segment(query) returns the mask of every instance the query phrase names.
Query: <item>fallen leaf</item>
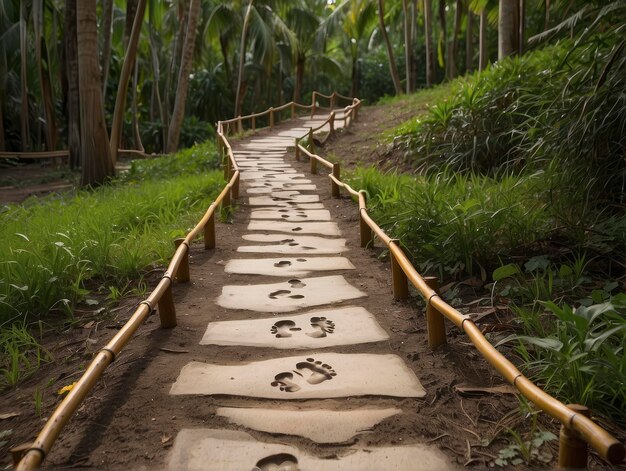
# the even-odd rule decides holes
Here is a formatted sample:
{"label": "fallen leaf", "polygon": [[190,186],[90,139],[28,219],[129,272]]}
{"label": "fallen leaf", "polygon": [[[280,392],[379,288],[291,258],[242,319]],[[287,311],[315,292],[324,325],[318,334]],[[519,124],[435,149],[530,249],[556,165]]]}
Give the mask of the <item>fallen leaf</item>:
{"label": "fallen leaf", "polygon": [[22,414],[18,412],[10,412],[8,413],[0,414],[0,420],[4,420],[19,416]]}
{"label": "fallen leaf", "polygon": [[486,394],[516,394],[517,390],[512,386],[507,384],[491,387],[486,387],[463,385],[458,385],[453,388],[460,394],[466,396],[472,396]]}
{"label": "fallen leaf", "polygon": [[171,440],[171,436],[163,435],[161,438],[161,443],[164,444]]}
{"label": "fallen leaf", "polygon": [[77,383],[78,382],[74,382],[74,383],[65,386],[59,389],[57,392],[58,395],[62,395],[71,391]]}

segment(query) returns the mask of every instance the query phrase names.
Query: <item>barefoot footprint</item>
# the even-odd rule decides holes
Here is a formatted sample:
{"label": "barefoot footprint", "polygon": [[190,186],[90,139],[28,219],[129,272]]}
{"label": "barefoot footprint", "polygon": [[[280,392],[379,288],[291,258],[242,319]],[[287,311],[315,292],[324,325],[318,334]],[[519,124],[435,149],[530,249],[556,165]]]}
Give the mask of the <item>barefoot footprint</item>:
{"label": "barefoot footprint", "polygon": [[280,320],[275,323],[271,328],[271,333],[274,334],[278,338],[287,338],[292,336],[292,332],[297,332],[302,330],[296,326],[295,322],[288,320]]}
{"label": "barefoot footprint", "polygon": [[322,316],[323,317],[311,317],[310,321],[311,325],[315,330],[312,332],[307,332],[306,335],[313,338],[322,338],[327,336],[327,334],[332,334],[335,329],[335,323],[327,318]]}
{"label": "barefoot footprint", "polygon": [[296,369],[291,372],[283,372],[276,375],[270,386],[276,387],[285,392],[296,392],[311,385],[319,384],[325,381],[333,379],[337,374],[333,368],[329,365],[320,361],[317,361],[312,358],[307,358],[306,361],[296,363]]}

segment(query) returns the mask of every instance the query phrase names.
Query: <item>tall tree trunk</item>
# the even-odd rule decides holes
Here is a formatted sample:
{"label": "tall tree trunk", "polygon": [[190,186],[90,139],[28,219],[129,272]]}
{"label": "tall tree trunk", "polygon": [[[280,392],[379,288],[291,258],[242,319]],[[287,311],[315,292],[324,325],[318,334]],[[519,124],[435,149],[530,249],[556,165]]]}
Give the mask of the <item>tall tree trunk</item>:
{"label": "tall tree trunk", "polygon": [[0,94],[0,151],[5,151],[6,149],[5,138],[5,133],[3,121],[3,106],[4,100],[2,96]]}
{"label": "tall tree trunk", "polygon": [[480,13],[479,36],[479,71],[484,70],[487,65],[488,58],[487,49],[487,25],[488,21],[486,8],[483,8]]}
{"label": "tall tree trunk", "polygon": [[150,48],[153,71],[153,91],[155,96],[161,123],[162,143],[162,151],[164,151],[167,139],[168,128],[166,125],[166,113],[165,106],[161,98],[160,89],[160,66],[157,49],[156,39],[153,25],[151,21],[150,26]]}
{"label": "tall tree trunk", "polygon": [[43,31],[44,27],[44,9],[43,0],[36,0],[32,4],[33,8],[32,12],[34,37],[35,43],[35,58],[37,66],[40,86],[40,90],[41,102],[43,105],[45,120],[45,128],[46,150],[56,150],[57,133],[51,82],[49,72],[50,63]]}
{"label": "tall tree trunk", "polygon": [[132,36],[132,32],[137,14],[138,8],[140,8],[139,2],[144,0],[126,0],[126,9],[125,24],[123,40],[123,43],[125,50],[128,46]]}
{"label": "tall tree trunk", "polygon": [[234,85],[232,77],[232,73],[229,59],[228,48],[228,41],[221,33],[219,37],[220,49],[223,59],[224,69],[228,86],[230,90],[233,95],[235,94]]}
{"label": "tall tree trunk", "polygon": [[114,0],[104,0],[103,3],[103,49],[101,63],[103,90],[103,96],[106,96],[106,92],[110,66],[112,42],[112,26],[113,6]]}
{"label": "tall tree trunk", "polygon": [[293,101],[297,103],[301,103],[302,88],[304,77],[306,56],[299,52],[296,62],[296,79],[294,88],[294,92]]}
{"label": "tall tree trunk", "polygon": [[191,0],[189,7],[189,13],[187,23],[187,31],[185,37],[181,62],[180,67],[176,97],[168,134],[168,144],[167,153],[174,153],[177,149],[184,116],[190,70],[191,71],[196,34],[197,22],[200,15],[201,0]]}
{"label": "tall tree trunk", "polygon": [[129,82],[136,56],[147,0],[140,0],[134,13],[133,26],[129,39],[128,47],[126,53],[119,81],[111,127],[110,155],[114,166],[117,160],[118,151],[121,141],[125,105]]}
{"label": "tall tree trunk", "polygon": [[[411,67],[412,45],[410,35],[410,13],[409,11],[408,0],[402,0],[402,5],[404,17],[404,35],[405,57],[405,90],[408,95],[411,90]],[[352,96],[357,96],[353,94]]]}
{"label": "tall tree trunk", "polygon": [[242,87],[244,70],[246,45],[247,40],[248,28],[252,8],[254,0],[249,0],[248,6],[246,12],[243,25],[240,46],[240,50],[239,65],[237,86],[236,91],[235,108],[234,112],[235,116],[241,115],[243,103],[243,92]]}
{"label": "tall tree trunk", "polygon": [[460,31],[463,12],[463,7],[462,0],[456,0],[455,11],[455,17],[453,35],[449,43],[448,49],[447,72],[448,79],[452,79],[458,75],[456,63],[456,59],[458,47],[458,38]]}
{"label": "tall tree trunk", "polygon": [[432,36],[432,0],[423,0],[424,14],[425,36],[426,69],[426,83],[428,87],[432,87],[434,80],[434,62]]}
{"label": "tall tree trunk", "polygon": [[393,51],[393,49],[389,39],[384,20],[384,0],[378,0],[378,10],[380,30],[386,47],[388,59],[388,63],[396,95],[402,94],[402,88]]}
{"label": "tall tree trunk", "polygon": [[517,20],[518,0],[499,0],[498,35],[498,61],[518,52],[518,48],[517,40],[518,36],[518,22]]}
{"label": "tall tree trunk", "polygon": [[350,96],[353,97],[357,97],[358,95],[358,76],[357,63],[358,61],[356,57],[353,57],[352,61],[351,74],[351,87]]}
{"label": "tall tree trunk", "polygon": [[473,62],[474,50],[473,35],[474,19],[474,15],[469,6],[470,2],[468,0],[467,6],[466,41],[466,73],[473,73]]}
{"label": "tall tree trunk", "polygon": [[132,123],[134,139],[134,149],[144,152],[144,148],[141,140],[141,136],[139,126],[138,113],[137,90],[138,86],[139,66],[139,61],[135,60],[132,93],[132,100],[131,104],[132,116]]}
{"label": "tall tree trunk", "polygon": [[526,8],[526,4],[525,0],[519,0],[518,21],[518,54],[521,55],[524,53],[525,41],[525,22]]}
{"label": "tall tree trunk", "polygon": [[441,51],[440,55],[444,63],[439,65],[441,65],[445,74],[447,70],[447,32],[446,9],[446,4],[445,0],[439,0],[439,18],[441,33],[440,31],[441,38],[439,44]]}
{"label": "tall tree trunk", "polygon": [[546,31],[549,27],[550,17],[550,13],[551,1],[549,0],[545,0],[545,10],[544,25],[543,30]]}
{"label": "tall tree trunk", "polygon": [[67,80],[67,118],[68,140],[69,160],[70,168],[75,169],[81,165],[81,151],[80,110],[78,61],[77,29],[76,20],[76,4],[77,0],[67,0],[65,3],[64,36],[65,73]]}
{"label": "tall tree trunk", "polygon": [[80,103],[82,168],[81,185],[98,185],[103,183],[110,177],[114,175],[114,168],[110,155],[110,151],[104,113],[97,48],[96,0],[76,0],[76,13],[79,75]]}
{"label": "tall tree trunk", "polygon": [[22,151],[26,151],[30,148],[29,111],[28,101],[27,68],[27,24],[26,1],[20,1],[20,43],[21,65],[21,72],[20,76],[21,82],[21,146]]}

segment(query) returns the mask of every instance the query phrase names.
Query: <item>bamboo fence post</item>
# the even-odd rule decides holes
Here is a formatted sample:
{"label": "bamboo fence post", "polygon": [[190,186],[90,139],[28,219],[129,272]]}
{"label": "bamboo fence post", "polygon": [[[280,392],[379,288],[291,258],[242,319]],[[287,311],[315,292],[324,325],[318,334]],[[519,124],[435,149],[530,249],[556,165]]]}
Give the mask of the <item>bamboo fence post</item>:
{"label": "bamboo fence post", "polygon": [[252,131],[254,132],[256,129],[256,116],[253,115],[251,118],[251,123]]}
{"label": "bamboo fence post", "polygon": [[[445,323],[444,320],[444,316],[433,307],[431,303],[431,299],[427,299],[426,314],[428,337],[429,346],[433,350],[437,349],[438,347],[447,343]],[[437,292],[439,288],[439,281],[437,277],[424,277],[425,283],[433,290]]]}
{"label": "bamboo fence post", "polygon": [[[204,227],[204,243],[205,249],[214,249],[216,246],[215,223],[215,211],[213,211]],[[211,204],[214,205],[214,203]]]}
{"label": "bamboo fence post", "polygon": [[[559,450],[558,467],[565,469],[586,469],[588,460],[588,447],[586,442],[580,438],[576,432],[565,425],[561,425],[559,437]],[[590,412],[588,408],[583,405],[575,404],[569,404],[566,406],[573,411],[586,417],[590,417]]]}
{"label": "bamboo fence post", "polygon": [[[340,197],[340,188],[338,184],[333,180],[331,178],[331,189],[332,195],[335,199]],[[340,180],[340,164],[338,163],[333,163],[332,174],[337,180]]]}
{"label": "bamboo fence post", "polygon": [[269,124],[271,130],[274,126],[274,111],[273,107],[270,107],[269,110]]}
{"label": "bamboo fence post", "polygon": [[[398,262],[394,254],[390,252],[391,258],[392,277],[393,293],[394,299],[399,300],[408,298],[408,279],[402,268]],[[400,248],[400,244],[398,239],[393,239],[389,242],[397,246],[396,247]]]}
{"label": "bamboo fence post", "polygon": [[229,208],[231,205],[231,195],[232,187],[227,191],[225,192],[224,197],[222,201],[222,210]]}
{"label": "bamboo fence post", "polygon": [[330,106],[331,110],[333,110],[335,106],[336,98],[336,92],[333,92],[331,96],[330,102]]}
{"label": "bamboo fence post", "polygon": [[333,136],[335,132],[335,123],[334,125],[335,117],[335,111],[331,112],[329,119],[329,125],[330,129],[329,132],[329,136]]}
{"label": "bamboo fence post", "polygon": [[243,133],[243,122],[241,116],[238,116],[237,121],[238,132],[241,133]]}
{"label": "bamboo fence post", "polygon": [[295,117],[295,102],[292,101],[291,104],[291,119],[292,121]]}
{"label": "bamboo fence post", "polygon": [[300,153],[299,142],[298,138],[296,138],[294,139],[295,143],[295,160],[298,161],[300,160]]}
{"label": "bamboo fence post", "polygon": [[314,128],[310,127],[308,135],[308,147],[310,152],[314,152],[315,148],[314,149],[313,136],[313,129]]}
{"label": "bamboo fence post", "polygon": [[317,174],[317,159],[314,157],[310,157],[310,172],[313,174]]}
{"label": "bamboo fence post", "polygon": [[[240,174],[237,174],[237,176],[233,183],[232,190],[232,198],[236,200],[237,199],[239,198]],[[234,175],[235,171],[233,170],[232,174]]]}
{"label": "bamboo fence post", "polygon": [[315,115],[316,105],[316,92],[314,91],[312,95],[312,103],[311,114],[311,118]]}
{"label": "bamboo fence post", "polygon": [[224,155],[223,160],[223,164],[224,180],[228,181],[230,173],[231,173],[230,167],[231,163],[228,153],[227,151]]}
{"label": "bamboo fence post", "polygon": [[363,202],[363,206],[359,208],[360,235],[360,239],[361,247],[365,248],[369,246],[373,246],[373,234],[371,229],[365,220],[363,216],[363,211],[367,212],[366,203],[366,193],[364,190],[360,190],[358,195],[362,196]]}
{"label": "bamboo fence post", "polygon": [[[187,282],[190,280],[189,257],[189,246],[185,243],[185,247],[186,247],[184,256],[179,266],[175,277],[178,282]],[[185,239],[183,238],[177,238],[174,242],[176,249],[182,244],[184,243]]]}
{"label": "bamboo fence post", "polygon": [[168,286],[161,297],[158,302],[158,308],[161,325],[161,328],[167,329],[176,327],[177,324],[175,307],[173,299],[172,288],[172,281],[169,275],[165,275],[163,276],[169,280]]}

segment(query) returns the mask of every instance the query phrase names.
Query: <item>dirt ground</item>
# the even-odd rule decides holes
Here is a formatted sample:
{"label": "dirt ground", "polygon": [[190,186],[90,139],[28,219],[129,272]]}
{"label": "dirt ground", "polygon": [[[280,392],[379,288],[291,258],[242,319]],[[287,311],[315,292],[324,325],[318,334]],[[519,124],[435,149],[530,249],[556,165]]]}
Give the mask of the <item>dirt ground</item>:
{"label": "dirt ground", "polygon": [[[253,311],[224,310],[214,303],[223,285],[250,283],[250,276],[225,274],[223,266],[228,259],[244,257],[236,252],[248,221],[249,209],[242,198],[231,222],[217,224],[218,248],[206,251],[199,242],[191,247],[191,283],[175,285],[174,293],[179,326],[169,330],[160,329],[158,315],[152,315],[139,333],[108,370],[57,441],[44,466],[49,469],[162,469],[176,433],[184,427],[241,429],[213,413],[218,406],[279,407],[281,401],[229,396],[169,396],[168,391],[184,364],[194,361],[228,364],[296,355],[299,351],[249,347],[198,345],[209,321],[259,318]],[[321,191],[321,198],[348,241],[348,256],[357,269],[342,273],[351,284],[369,294],[360,304],[373,313],[391,338],[386,342],[332,348],[338,353],[395,353],[404,359],[428,391],[425,399],[402,399],[373,397],[301,401],[305,406],[348,409],[366,405],[400,407],[404,413],[387,419],[371,430],[353,440],[366,445],[429,443],[437,446],[459,465],[479,468],[494,467],[498,451],[513,441],[509,429],[525,434],[531,431],[533,420],[520,411],[518,398],[505,387],[491,392],[467,391],[467,387],[481,388],[503,386],[503,381],[457,329],[448,324],[448,344],[432,353],[427,344],[423,303],[414,295],[406,302],[392,299],[389,262],[381,248],[361,249],[359,243],[357,206],[348,198],[332,199],[326,176],[311,176]],[[101,321],[89,306],[72,329],[49,337],[45,342],[56,360],[40,369],[36,376],[0,396],[0,417],[13,413],[20,415],[0,419],[0,430],[13,430],[0,450],[0,466],[9,466],[8,448],[32,440],[59,401],[58,389],[75,381],[84,367],[130,315],[139,299],[126,299]],[[375,160],[378,150],[375,131],[403,119],[397,108],[362,109],[360,121],[338,139],[330,140],[319,153],[332,154],[350,165]],[[245,430],[259,440],[286,443],[323,457],[332,457],[341,451],[340,447],[316,444],[305,438]],[[467,312],[487,312],[474,301],[484,295],[476,286],[462,285],[461,295]],[[536,460],[518,469],[553,465],[558,442],[552,441],[544,448],[546,464]],[[542,413],[536,426],[558,434],[558,426]],[[495,310],[482,319],[484,329],[501,323]],[[40,415],[35,404],[38,390],[43,394]],[[308,174],[308,164],[300,163],[295,167]],[[153,288],[160,274],[154,272],[151,281]],[[264,257],[260,254],[245,254],[245,258]],[[592,459],[594,467],[603,467],[596,458]]]}

